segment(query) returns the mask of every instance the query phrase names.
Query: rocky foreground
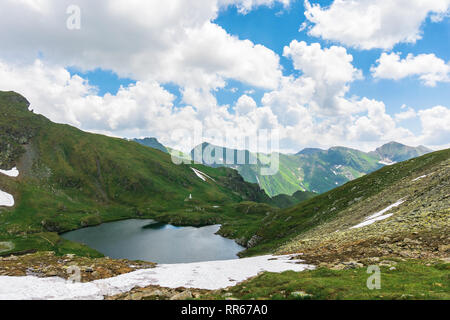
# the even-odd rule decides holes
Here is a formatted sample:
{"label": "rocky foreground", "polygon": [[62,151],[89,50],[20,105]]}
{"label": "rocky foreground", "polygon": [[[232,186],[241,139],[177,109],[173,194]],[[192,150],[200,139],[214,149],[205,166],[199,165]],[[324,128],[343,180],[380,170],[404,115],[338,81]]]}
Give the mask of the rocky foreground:
{"label": "rocky foreground", "polygon": [[58,277],[66,280],[74,276],[78,271],[80,276],[79,281],[84,283],[96,280],[105,279],[132,272],[137,270],[153,268],[156,264],[148,262],[110,259],[109,257],[95,259],[80,257],[70,254],[61,257],[56,256],[54,252],[40,252],[36,253],[17,256],[0,257],[0,276],[22,277],[27,276],[34,276],[39,278]]}

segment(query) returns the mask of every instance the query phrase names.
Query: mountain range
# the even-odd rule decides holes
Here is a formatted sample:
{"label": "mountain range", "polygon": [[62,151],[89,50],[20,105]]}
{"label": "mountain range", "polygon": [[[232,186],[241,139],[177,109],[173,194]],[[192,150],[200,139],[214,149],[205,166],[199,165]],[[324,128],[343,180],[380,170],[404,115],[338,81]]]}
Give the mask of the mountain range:
{"label": "mountain range", "polygon": [[[284,194],[291,195],[299,191],[318,193],[323,193],[385,166],[400,162],[432,152],[433,151],[423,146],[411,147],[395,142],[390,142],[372,152],[365,152],[343,147],[335,147],[325,150],[314,148],[307,148],[296,154],[287,154],[279,153],[279,171],[274,175],[263,175],[261,169],[265,166],[263,162],[267,155],[243,150],[245,161],[242,165],[236,160],[239,150],[221,147],[207,143],[200,144],[191,151],[191,159],[195,159],[198,154],[204,155],[208,153],[214,159],[227,159],[227,155],[233,155],[233,164],[225,164],[223,160],[209,165],[213,167],[229,167],[237,170],[245,181],[258,184],[271,197]],[[202,159],[201,163],[207,166],[210,162]],[[215,151],[219,149],[220,155],[216,156]],[[146,145],[144,141],[136,141]]]}

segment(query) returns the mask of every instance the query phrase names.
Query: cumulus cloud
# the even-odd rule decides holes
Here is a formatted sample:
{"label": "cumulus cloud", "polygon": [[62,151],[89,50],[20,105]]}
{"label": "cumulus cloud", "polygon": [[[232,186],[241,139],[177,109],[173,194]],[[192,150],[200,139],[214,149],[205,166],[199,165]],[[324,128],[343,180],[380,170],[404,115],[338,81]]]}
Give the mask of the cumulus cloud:
{"label": "cumulus cloud", "polygon": [[224,5],[238,5],[249,10],[258,5],[269,5],[276,1],[212,0],[169,0],[163,5],[155,1],[121,0],[76,1],[81,10],[81,30],[67,30],[66,25],[67,16],[66,9],[73,1],[65,0],[17,1],[1,0],[0,28],[9,31],[0,33],[0,39],[3,48],[0,57],[7,61],[34,61],[38,55],[51,62],[63,66],[75,66],[83,70],[92,70],[98,68],[113,71],[121,76],[143,81],[149,79],[162,83],[169,82],[184,86],[207,88],[224,87],[226,79],[231,78],[251,85],[270,89],[276,87],[281,74],[278,55],[266,47],[230,35],[219,26],[211,22]]}
{"label": "cumulus cloud", "polygon": [[319,4],[311,4],[309,0],[305,0],[305,16],[310,24],[309,35],[329,40],[339,42],[345,45],[366,50],[375,48],[390,49],[398,43],[414,43],[421,38],[421,27],[424,21],[431,15],[433,23],[439,21],[448,11],[450,4],[450,0],[435,0],[431,1],[415,0],[398,0],[394,1],[378,0],[334,0],[330,6],[324,8]]}
{"label": "cumulus cloud", "polygon": [[171,127],[171,122],[164,123],[164,119],[176,120],[177,124],[184,123],[190,126],[194,120],[195,112],[189,108],[178,110],[173,109],[173,101],[175,97],[153,81],[139,82],[126,88],[121,88],[116,95],[107,94],[103,97],[98,96],[95,88],[89,85],[87,81],[77,76],[72,76],[63,68],[55,66],[47,65],[38,60],[34,64],[25,66],[17,66],[11,67],[0,61],[0,90],[14,90],[28,98],[35,112],[45,115],[55,122],[68,123],[86,130],[101,132],[114,132],[117,136],[131,131],[136,134],[142,131],[152,131],[159,134]]}
{"label": "cumulus cloud", "polygon": [[408,110],[395,114],[395,120],[398,122],[404,121],[405,120],[412,119],[417,117],[417,112],[412,108],[407,108],[405,104],[404,106],[403,104],[402,109],[406,109]]}
{"label": "cumulus cloud", "polygon": [[362,72],[352,66],[353,57],[345,48],[337,46],[333,46],[329,48],[322,48],[319,43],[315,43],[308,45],[305,41],[300,42],[293,40],[289,46],[284,48],[284,56],[292,59],[295,68],[303,73],[302,77],[302,81],[308,83],[307,86],[314,92],[309,94],[311,96],[310,103],[319,111],[336,114],[337,113],[353,112],[355,111],[350,104],[346,103],[344,96],[348,92],[350,83],[358,79],[362,79]]}
{"label": "cumulus cloud", "polygon": [[441,146],[445,145],[450,148],[450,108],[443,106],[436,106],[429,109],[419,111],[419,115],[421,122],[422,126],[422,130],[421,143],[432,146]]}
{"label": "cumulus cloud", "polygon": [[432,54],[422,54],[415,56],[409,53],[405,59],[401,59],[400,53],[382,53],[381,57],[377,61],[377,65],[372,67],[371,71],[374,78],[399,80],[407,77],[416,76],[427,86],[434,87],[439,82],[450,82],[450,64]]}
{"label": "cumulus cloud", "polygon": [[241,115],[244,115],[248,114],[253,111],[257,109],[257,105],[253,98],[247,95],[242,95],[238,100],[235,107],[236,112]]}

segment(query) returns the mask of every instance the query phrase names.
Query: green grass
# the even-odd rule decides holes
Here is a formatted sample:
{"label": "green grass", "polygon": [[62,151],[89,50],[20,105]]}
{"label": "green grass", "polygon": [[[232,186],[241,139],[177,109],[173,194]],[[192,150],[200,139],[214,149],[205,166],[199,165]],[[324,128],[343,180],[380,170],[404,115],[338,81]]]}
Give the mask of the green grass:
{"label": "green grass", "polygon": [[[242,283],[235,287],[230,288],[228,292],[234,297],[240,299],[287,299],[291,300],[302,299],[327,300],[375,300],[410,299],[441,299],[446,300],[450,299],[450,264],[435,263],[428,267],[424,262],[413,261],[399,261],[394,270],[391,270],[387,267],[381,267],[381,290],[368,290],[367,285],[367,279],[371,274],[367,274],[367,268],[343,270],[332,270],[324,268],[296,273],[291,271],[279,274],[275,273],[265,273],[251,280]],[[223,299],[224,292],[216,293],[206,298]],[[302,291],[312,296],[301,297],[291,294]]]}

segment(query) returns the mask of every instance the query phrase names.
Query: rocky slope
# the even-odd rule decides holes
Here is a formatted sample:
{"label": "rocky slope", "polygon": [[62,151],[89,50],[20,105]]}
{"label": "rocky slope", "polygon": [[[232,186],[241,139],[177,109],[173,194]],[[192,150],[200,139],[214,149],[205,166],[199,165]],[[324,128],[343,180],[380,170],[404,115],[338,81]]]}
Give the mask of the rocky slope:
{"label": "rocky slope", "polygon": [[[257,233],[260,238],[259,249],[276,248],[276,252],[291,253],[297,252],[330,255],[330,259],[344,256],[348,253],[357,252],[361,255],[384,254],[394,254],[406,257],[420,258],[449,255],[450,203],[450,149],[430,154],[391,166],[382,169],[294,207],[274,214]],[[258,251],[258,247],[251,250]]]}

